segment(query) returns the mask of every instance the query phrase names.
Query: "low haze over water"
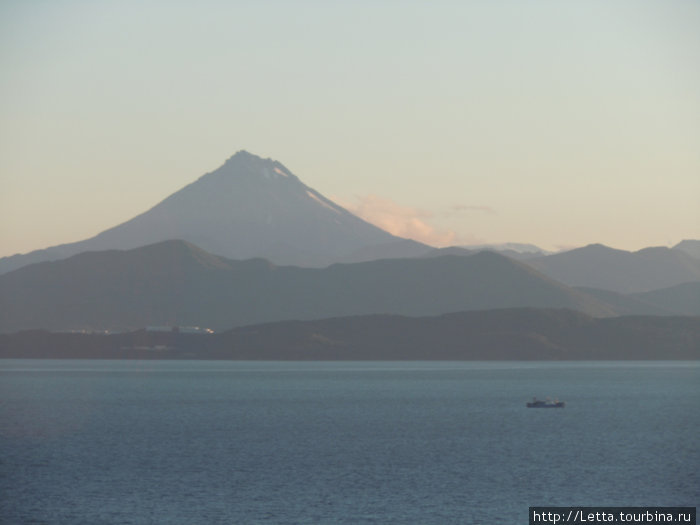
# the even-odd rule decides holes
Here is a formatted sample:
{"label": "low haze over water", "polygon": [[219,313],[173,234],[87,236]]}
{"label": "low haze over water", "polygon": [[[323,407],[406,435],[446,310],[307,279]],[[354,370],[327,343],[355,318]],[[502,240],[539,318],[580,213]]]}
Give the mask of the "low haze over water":
{"label": "low haze over water", "polygon": [[[184,523],[471,523],[510,524],[527,522],[528,506],[697,506],[700,502],[700,412],[700,364],[696,362],[585,362],[574,363],[408,362],[279,363],[275,362],[2,360],[0,368],[0,513],[8,523]],[[564,409],[538,410],[524,407],[532,397],[556,396],[568,403]]]}

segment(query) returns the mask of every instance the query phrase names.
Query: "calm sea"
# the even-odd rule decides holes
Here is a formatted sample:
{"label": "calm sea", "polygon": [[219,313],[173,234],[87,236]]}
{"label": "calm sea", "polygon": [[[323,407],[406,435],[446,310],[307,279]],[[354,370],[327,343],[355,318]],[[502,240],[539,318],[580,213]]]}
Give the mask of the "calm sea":
{"label": "calm sea", "polygon": [[[528,506],[699,506],[700,495],[700,362],[586,362],[582,363],[456,362],[279,362],[0,360],[0,521],[15,524],[253,524],[257,523],[508,524],[528,523]],[[524,404],[533,397],[556,397],[567,402],[565,409],[527,409]]]}

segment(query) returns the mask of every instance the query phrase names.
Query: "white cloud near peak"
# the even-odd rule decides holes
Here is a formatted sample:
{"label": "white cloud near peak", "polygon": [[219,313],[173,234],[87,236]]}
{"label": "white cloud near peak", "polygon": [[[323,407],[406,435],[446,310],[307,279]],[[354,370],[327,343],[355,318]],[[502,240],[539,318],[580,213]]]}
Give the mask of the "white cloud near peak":
{"label": "white cloud near peak", "polygon": [[439,247],[453,245],[457,236],[455,231],[437,228],[429,223],[434,214],[428,211],[399,204],[389,199],[373,194],[361,196],[355,196],[354,202],[350,202],[334,199],[350,212],[396,236],[412,239],[430,245]]}

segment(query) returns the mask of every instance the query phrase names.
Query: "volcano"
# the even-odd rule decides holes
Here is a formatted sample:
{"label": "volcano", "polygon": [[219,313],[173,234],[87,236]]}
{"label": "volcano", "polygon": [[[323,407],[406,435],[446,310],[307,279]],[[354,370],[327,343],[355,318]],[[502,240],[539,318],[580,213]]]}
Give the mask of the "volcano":
{"label": "volcano", "polygon": [[239,151],[218,168],[171,195],[149,210],[90,239],[0,259],[0,274],[31,263],[61,259],[83,252],[113,249],[131,249],[167,240],[184,240],[212,253],[232,259],[264,258],[278,265],[321,267],[337,262],[355,262],[390,256],[413,256],[430,248],[417,242],[397,237],[361,219],[306,185],[280,162],[259,157],[245,151]]}

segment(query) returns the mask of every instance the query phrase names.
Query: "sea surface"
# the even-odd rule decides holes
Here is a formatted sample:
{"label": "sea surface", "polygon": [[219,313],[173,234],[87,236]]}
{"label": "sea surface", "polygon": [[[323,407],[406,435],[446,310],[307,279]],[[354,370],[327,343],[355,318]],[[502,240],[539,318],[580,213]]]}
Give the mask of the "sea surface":
{"label": "sea surface", "polygon": [[[527,524],[529,506],[697,506],[700,502],[700,362],[246,362],[210,361],[0,360],[0,522],[14,524],[307,524]],[[566,400],[565,409],[527,409],[524,404],[534,396]]]}

